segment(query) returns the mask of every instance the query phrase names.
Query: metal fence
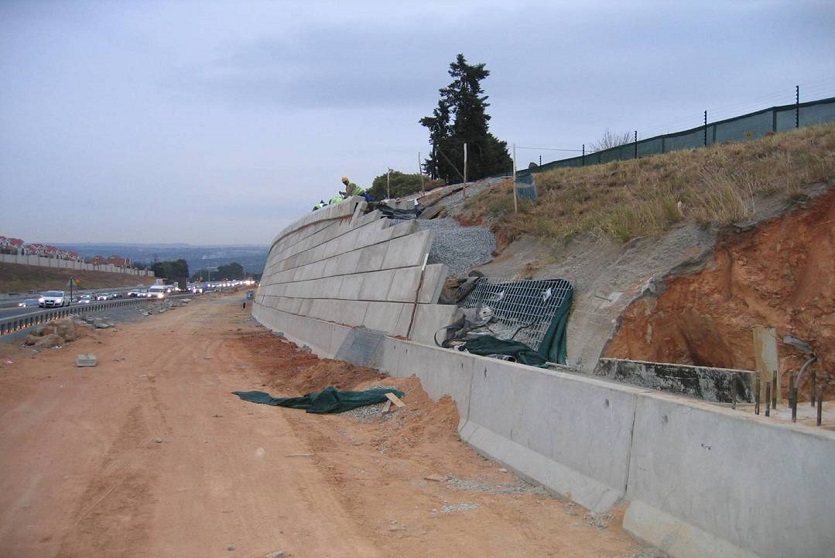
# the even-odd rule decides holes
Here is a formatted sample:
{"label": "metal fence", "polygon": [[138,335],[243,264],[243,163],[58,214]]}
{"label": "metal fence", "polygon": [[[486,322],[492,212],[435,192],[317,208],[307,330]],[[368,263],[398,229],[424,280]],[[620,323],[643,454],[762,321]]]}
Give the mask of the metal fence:
{"label": "metal fence", "polygon": [[579,167],[664,153],[679,150],[699,148],[719,143],[740,142],[763,137],[768,134],[835,121],[835,96],[815,101],[773,107],[732,118],[710,123],[684,131],[662,135],[571,158],[550,162],[534,168],[517,170],[517,177],[559,168]]}
{"label": "metal fence", "polygon": [[562,279],[540,280],[509,280],[485,277],[478,280],[475,288],[459,306],[466,308],[489,306],[495,318],[487,327],[492,335],[500,339],[512,339],[524,343],[537,352],[540,348],[543,340],[557,313],[565,301],[570,298],[573,288],[570,282]]}

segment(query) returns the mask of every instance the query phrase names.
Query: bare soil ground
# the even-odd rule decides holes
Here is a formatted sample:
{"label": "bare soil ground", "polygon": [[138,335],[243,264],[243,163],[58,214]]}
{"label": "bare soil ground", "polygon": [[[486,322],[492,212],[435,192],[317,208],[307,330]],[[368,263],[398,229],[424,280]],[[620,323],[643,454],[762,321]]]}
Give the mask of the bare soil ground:
{"label": "bare soil ground", "polygon": [[[387,379],[375,371],[335,361],[320,360],[261,328],[242,307],[240,295],[202,298],[180,309],[108,330],[90,330],[62,348],[34,354],[14,345],[0,345],[0,556],[258,557],[283,551],[284,556],[547,556],[600,557],[655,556],[655,551],[642,548],[621,529],[618,513],[594,516],[579,506],[544,493],[475,453],[458,439],[456,408],[450,399],[430,400],[416,378]],[[384,416],[376,406],[337,415],[314,415],[298,410],[246,403],[230,393],[236,390],[262,390],[277,396],[292,396],[322,389],[328,385],[351,390],[383,385],[403,389],[406,407]],[[77,354],[95,353],[99,364],[92,368],[77,368]]]}

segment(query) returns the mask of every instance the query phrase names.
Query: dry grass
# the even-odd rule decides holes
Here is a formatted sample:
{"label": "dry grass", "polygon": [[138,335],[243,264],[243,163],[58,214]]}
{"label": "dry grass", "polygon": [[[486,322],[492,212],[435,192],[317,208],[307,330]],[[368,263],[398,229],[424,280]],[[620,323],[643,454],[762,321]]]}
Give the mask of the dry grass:
{"label": "dry grass", "polygon": [[835,176],[835,123],[773,135],[750,142],[718,145],[703,149],[680,151],[638,159],[572,169],[558,169],[537,174],[536,181],[539,198],[534,202],[519,201],[519,212],[514,215],[511,182],[506,180],[501,186],[470,200],[467,219],[489,221],[503,239],[511,239],[521,234],[566,240],[580,234],[602,235],[621,242],[666,231],[677,223],[686,220],[704,224],[725,225],[743,220],[755,214],[759,200],[776,195],[788,199],[803,197],[806,186],[832,180]]}
{"label": "dry grass", "polygon": [[0,293],[11,292],[27,293],[30,289],[37,292],[52,289],[64,290],[70,277],[80,279],[78,289],[93,289],[122,287],[153,283],[153,279],[144,277],[92,271],[83,271],[4,263],[0,263]]}

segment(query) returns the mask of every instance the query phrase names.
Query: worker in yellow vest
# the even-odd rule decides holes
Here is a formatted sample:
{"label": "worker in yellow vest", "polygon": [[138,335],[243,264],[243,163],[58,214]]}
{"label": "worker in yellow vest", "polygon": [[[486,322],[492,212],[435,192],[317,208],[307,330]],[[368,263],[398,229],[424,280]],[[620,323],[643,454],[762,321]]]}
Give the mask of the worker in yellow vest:
{"label": "worker in yellow vest", "polygon": [[354,183],[349,181],[348,177],[342,176],[342,182],[345,186],[345,191],[346,197],[357,196],[361,196],[365,191]]}

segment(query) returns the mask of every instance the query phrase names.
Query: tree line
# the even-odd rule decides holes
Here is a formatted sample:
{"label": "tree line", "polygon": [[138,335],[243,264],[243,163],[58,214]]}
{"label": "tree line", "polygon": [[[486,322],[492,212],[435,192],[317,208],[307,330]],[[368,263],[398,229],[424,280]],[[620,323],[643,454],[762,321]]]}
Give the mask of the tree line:
{"label": "tree line", "polygon": [[233,262],[210,269],[206,268],[198,270],[190,275],[187,262],[183,259],[169,261],[159,261],[150,266],[156,277],[175,282],[190,280],[194,282],[200,282],[214,280],[237,280],[249,278],[259,278],[245,271],[242,265],[237,262]]}

